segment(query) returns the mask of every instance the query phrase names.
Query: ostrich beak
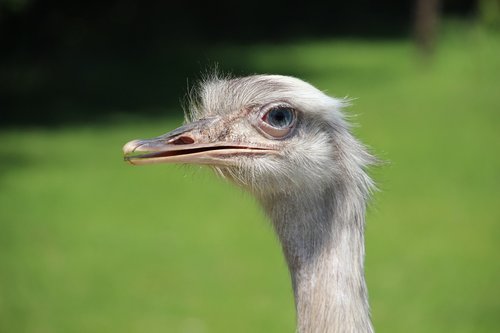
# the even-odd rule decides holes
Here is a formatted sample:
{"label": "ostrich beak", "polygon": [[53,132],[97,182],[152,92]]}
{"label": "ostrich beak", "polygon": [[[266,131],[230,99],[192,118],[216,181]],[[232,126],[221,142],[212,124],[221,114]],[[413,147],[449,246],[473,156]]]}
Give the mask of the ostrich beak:
{"label": "ostrich beak", "polygon": [[220,138],[224,135],[217,135],[218,132],[222,133],[228,129],[219,122],[219,118],[214,117],[199,120],[180,127],[168,133],[152,139],[144,139],[130,141],[123,146],[124,160],[129,163],[135,165],[162,163],[198,164],[219,165],[231,165],[235,164],[234,157],[243,156],[251,156],[264,155],[278,152],[273,147],[253,144],[245,144],[241,142],[227,141],[223,139],[213,142],[210,138]]}

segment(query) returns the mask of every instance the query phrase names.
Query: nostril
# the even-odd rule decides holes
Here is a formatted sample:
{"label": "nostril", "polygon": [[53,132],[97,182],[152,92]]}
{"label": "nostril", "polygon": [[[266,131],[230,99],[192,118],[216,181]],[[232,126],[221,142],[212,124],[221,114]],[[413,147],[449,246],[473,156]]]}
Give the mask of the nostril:
{"label": "nostril", "polygon": [[191,144],[193,144],[195,140],[190,137],[186,136],[181,136],[179,137],[170,143],[176,145]]}

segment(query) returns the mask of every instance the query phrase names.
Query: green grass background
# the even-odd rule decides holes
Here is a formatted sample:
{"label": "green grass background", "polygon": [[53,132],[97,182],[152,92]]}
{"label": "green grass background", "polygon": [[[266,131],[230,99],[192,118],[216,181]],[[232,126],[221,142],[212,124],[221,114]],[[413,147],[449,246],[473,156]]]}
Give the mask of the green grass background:
{"label": "green grass background", "polygon": [[[178,118],[150,119],[115,119],[105,124],[70,126],[57,129],[20,128],[0,132],[0,332],[294,332],[294,307],[287,270],[270,226],[254,200],[240,190],[220,180],[203,168],[162,165],[131,167],[122,162],[121,146],[130,139],[155,136],[176,127],[182,122],[180,109]],[[333,95],[357,97],[348,111],[359,125],[354,131],[387,163],[372,172],[381,190],[375,196],[368,213],[366,270],[374,324],[378,332],[500,332],[500,35],[474,27],[449,26],[442,35],[434,60],[426,64],[419,60],[410,41],[366,41],[352,40],[306,41],[277,46],[263,44],[239,48],[230,46],[216,50],[214,57],[243,54],[257,72],[295,73]]]}

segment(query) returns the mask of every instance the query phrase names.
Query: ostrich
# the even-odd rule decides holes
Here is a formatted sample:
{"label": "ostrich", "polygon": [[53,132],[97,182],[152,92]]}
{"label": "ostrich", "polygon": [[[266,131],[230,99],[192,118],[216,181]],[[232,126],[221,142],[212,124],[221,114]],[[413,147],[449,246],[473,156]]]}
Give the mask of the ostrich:
{"label": "ostrich", "polygon": [[298,332],[364,332],[372,332],[364,273],[364,224],[366,202],[374,184],[364,170],[376,161],[361,143],[352,136],[348,123],[340,110],[345,103],[341,100],[330,97],[311,85],[297,78],[277,75],[256,75],[240,78],[222,78],[214,76],[200,83],[190,106],[185,125],[154,139],[130,141],[123,148],[126,161],[134,165],[157,163],[173,163],[209,165],[219,174],[247,190],[257,198],[271,221],[280,242],[290,272],[295,301]]}

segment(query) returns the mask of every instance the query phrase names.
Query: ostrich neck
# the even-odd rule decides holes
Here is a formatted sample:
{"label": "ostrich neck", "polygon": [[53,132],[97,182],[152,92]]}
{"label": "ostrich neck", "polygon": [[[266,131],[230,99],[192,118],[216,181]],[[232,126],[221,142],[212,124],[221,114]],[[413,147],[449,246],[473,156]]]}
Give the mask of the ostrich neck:
{"label": "ostrich neck", "polygon": [[366,286],[364,278],[364,219],[365,203],[362,194],[350,193],[338,188],[326,189],[320,193],[282,194],[261,201],[272,220],[282,246],[291,275],[297,314],[297,331],[301,333],[326,332],[358,333],[373,332],[370,320]]}

